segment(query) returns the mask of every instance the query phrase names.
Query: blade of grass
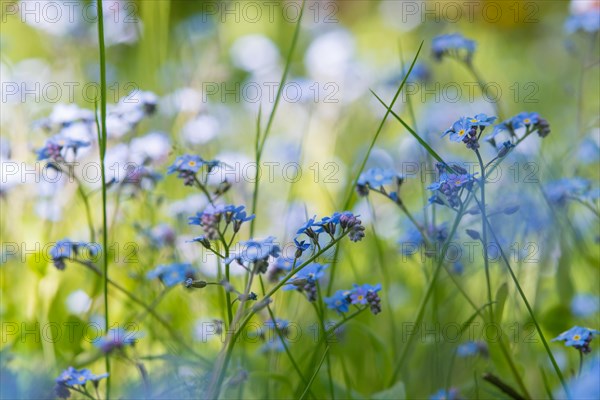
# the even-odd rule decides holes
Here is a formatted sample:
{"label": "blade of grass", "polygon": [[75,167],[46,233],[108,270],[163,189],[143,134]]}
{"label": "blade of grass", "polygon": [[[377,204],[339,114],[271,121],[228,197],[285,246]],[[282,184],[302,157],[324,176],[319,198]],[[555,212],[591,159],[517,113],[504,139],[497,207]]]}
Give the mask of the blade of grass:
{"label": "blade of grass", "polygon": [[438,153],[429,146],[405,121],[392,110],[393,104],[389,106],[373,91],[371,89],[371,92],[388,111],[395,118],[405,127],[408,131],[421,145],[429,154],[439,162],[447,165]]}
{"label": "blade of grass", "polygon": [[330,348],[327,346],[321,359],[318,365],[310,379],[307,386],[304,391],[300,397],[300,400],[303,400],[307,394],[310,389],[311,386],[319,372],[321,367],[325,360]]}
{"label": "blade of grass", "polygon": [[[103,230],[102,234],[103,246],[103,256],[104,284],[103,288],[104,294],[104,312],[105,332],[109,330],[109,317],[108,286],[109,281],[108,270],[108,241],[107,206],[107,193],[105,163],[106,145],[107,138],[106,119],[107,110],[106,97],[107,88],[106,79],[106,54],[104,38],[103,9],[101,0],[96,0],[98,19],[97,25],[98,29],[99,54],[100,70],[100,121],[98,121],[98,114],[95,115],[97,128],[102,127],[98,131],[100,155],[100,164],[102,184],[102,212]],[[105,357],[105,364],[106,372],[109,374],[106,383],[106,398],[110,400],[110,385],[111,381],[110,368],[110,360],[108,352]]]}
{"label": "blade of grass", "polygon": [[[343,205],[342,210],[347,210],[351,204],[354,191],[354,189],[361,174],[365,167],[371,152],[385,124],[393,106],[396,102],[405,85],[407,80],[410,75],[423,47],[424,42],[422,41],[414,57],[410,67],[398,88],[391,102],[391,107],[387,110],[378,127],[365,154],[358,170],[355,175],[349,188]],[[327,289],[327,296],[331,295],[336,270],[339,248],[338,246],[335,251],[333,261],[331,264],[330,277]]]}
{"label": "blade of grass", "polygon": [[[486,217],[485,221],[492,236],[499,250],[501,256],[521,297],[535,326],[550,360],[565,392],[569,398],[571,398],[569,388],[548,344],[548,343],[535,316],[532,308],[510,264],[509,260],[500,244],[496,234],[489,221]],[[477,199],[476,200],[481,210],[483,206]]]}
{"label": "blade of grass", "polygon": [[343,209],[347,209],[350,205],[354,189],[361,173],[365,167],[371,152],[385,124],[389,115],[394,112],[391,109],[394,105],[403,89],[408,78],[419,56],[424,42],[422,41],[417,51],[409,69],[395,94],[390,106],[387,110],[378,127],[366,153],[356,174],[346,196]]}
{"label": "blade of grass", "polygon": [[[257,133],[255,155],[256,169],[252,202],[252,207],[251,212],[255,213],[258,200],[259,186],[259,176],[260,170],[259,166],[266,141],[269,135],[278,107],[280,100],[282,96],[283,88],[287,80],[292,60],[297,44],[301,28],[301,23],[306,0],[303,0],[298,19],[297,20],[291,46],[286,59],[286,62],[282,76],[274,102],[274,104],[268,119],[264,134],[260,138],[260,130],[258,130]],[[250,237],[253,237],[256,219],[253,219],[250,223]],[[256,126],[260,129],[260,115]]]}

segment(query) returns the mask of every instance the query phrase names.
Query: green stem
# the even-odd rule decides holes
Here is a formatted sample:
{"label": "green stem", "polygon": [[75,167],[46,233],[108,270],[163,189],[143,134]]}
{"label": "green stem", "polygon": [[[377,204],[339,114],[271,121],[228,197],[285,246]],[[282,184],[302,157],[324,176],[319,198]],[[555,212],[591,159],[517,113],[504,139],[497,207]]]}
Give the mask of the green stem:
{"label": "green stem", "polygon": [[[430,282],[426,290],[425,295],[419,307],[414,324],[417,328],[420,326],[424,316],[426,306],[431,296],[444,261],[445,256],[448,250],[451,241],[464,214],[464,205],[462,204],[456,216],[451,230],[442,248],[437,264]],[[390,381],[390,386],[394,384],[398,375],[403,367],[413,343],[415,335],[411,333],[408,336],[408,340],[404,347],[398,362],[393,370]]]}
{"label": "green stem", "polygon": [[[355,188],[359,178],[367,163],[369,157],[388,117],[393,113],[392,108],[396,102],[418,58],[424,42],[421,42],[409,69],[403,79],[394,96],[390,105],[380,123],[370,143],[366,153],[362,160],[361,164],[348,190],[342,210],[347,210],[351,204]],[[331,265],[330,278],[326,292],[327,296],[331,295],[335,275],[338,262],[338,249],[336,249]]]}
{"label": "green stem", "polygon": [[77,186],[78,186],[77,190],[80,197],[84,205],[87,220],[90,234],[90,242],[95,244],[95,232],[91,210],[88,198],[79,181],[77,181]]}
{"label": "green stem", "polygon": [[[478,150],[474,150],[479,163],[481,175],[481,184],[479,185],[481,200],[481,214],[483,251],[485,275],[486,275],[487,295],[487,299],[490,304],[492,303],[492,293],[489,266],[488,251],[487,228],[485,221],[487,220],[485,190],[485,183],[486,177],[484,163]],[[493,306],[489,306],[489,312],[490,322],[494,322],[494,315]]]}
{"label": "green stem", "polygon": [[[260,163],[264,146],[269,135],[282,94],[285,83],[286,83],[293,57],[297,44],[301,28],[301,23],[306,0],[303,0],[298,19],[297,21],[291,46],[286,59],[286,62],[282,76],[274,102],[262,139],[260,137],[260,117],[257,124],[256,153],[256,169],[252,202],[252,213],[255,213],[258,200],[259,185]],[[250,223],[250,237],[253,237],[255,225],[255,218]]]}
{"label": "green stem", "polygon": [[[482,93],[489,101],[490,97],[488,94],[487,86],[486,82],[482,78],[471,62],[466,62],[465,64],[470,73],[472,74],[481,90]],[[497,116],[501,120],[503,119],[503,115],[500,106],[499,102],[497,100],[492,102]]]}
{"label": "green stem", "polygon": [[[213,380],[209,389],[209,398],[218,398],[225,375],[226,370],[230,360],[235,343],[249,321],[258,310],[252,308],[243,319],[238,328],[237,323],[241,318],[244,308],[242,303],[239,307],[232,325],[237,329],[231,329],[223,345],[220,356],[215,365],[214,371]],[[348,230],[336,239],[332,241],[318,252],[313,255],[299,266],[293,269],[267,293],[261,301],[266,301],[295,275],[304,268],[336,244],[350,232]],[[246,295],[251,286],[253,274],[250,274],[250,278],[246,290]]]}
{"label": "green stem", "polygon": [[[100,162],[102,185],[102,212],[103,230],[102,234],[103,246],[104,294],[105,329],[107,333],[110,326],[109,312],[108,291],[108,234],[107,211],[107,192],[106,181],[105,160],[107,136],[106,118],[107,114],[107,101],[106,94],[107,90],[106,77],[106,57],[104,37],[103,12],[102,0],[96,0],[97,9],[100,70],[100,98],[101,130],[98,131],[100,154]],[[110,361],[108,352],[105,357],[105,363],[106,371],[109,375],[107,379],[106,388],[106,398],[110,400],[110,385],[111,381],[110,368]]]}
{"label": "green stem", "polygon": [[300,397],[300,400],[303,400],[310,389],[320,369],[328,354],[330,347],[329,349],[329,345],[325,350],[325,351],[315,371],[311,377],[311,378],[305,390]]}
{"label": "green stem", "polygon": [[[106,278],[107,282],[125,295],[131,300],[139,305],[158,322],[166,329],[176,342],[182,346],[186,350],[198,358],[206,364],[210,362],[199,354],[195,352],[192,348],[185,344],[186,343],[173,328],[169,322],[164,319],[156,312],[154,308],[148,305],[121,285],[109,278]],[[103,277],[104,275],[100,269],[90,262],[74,259],[71,261],[78,263],[87,268],[99,276]]]}
{"label": "green stem", "polygon": [[[499,242],[497,237],[488,219],[485,219],[486,223],[489,228],[489,231],[497,244],[502,258],[520,295],[535,326],[556,373],[567,396],[571,399],[569,388],[559,367],[552,353],[547,341],[535,316],[532,308],[511,266],[507,256]],[[480,203],[480,209],[482,206]]]}
{"label": "green stem", "polygon": [[[489,313],[489,319],[490,323],[494,323],[495,319],[494,313],[490,273],[489,269],[487,223],[486,225],[487,218],[485,190],[486,173],[484,164],[481,156],[478,150],[474,150],[479,163],[481,175],[481,182],[479,186],[480,189],[481,203],[477,202],[480,206],[481,216],[484,266],[486,278],[487,294],[489,304],[490,302]],[[499,345],[500,349],[508,363],[517,382],[527,398],[531,398],[528,392],[521,376],[502,338],[499,339]]]}
{"label": "green stem", "polygon": [[[293,357],[286,342],[285,342],[283,334],[279,328],[278,330],[276,323],[276,319],[271,307],[267,305],[268,314],[269,312],[270,317],[274,324],[276,332],[292,365],[295,370],[303,383],[308,387],[308,382],[304,376],[297,363]],[[316,397],[309,391],[310,396],[314,398]],[[262,284],[262,279],[261,282]]]}

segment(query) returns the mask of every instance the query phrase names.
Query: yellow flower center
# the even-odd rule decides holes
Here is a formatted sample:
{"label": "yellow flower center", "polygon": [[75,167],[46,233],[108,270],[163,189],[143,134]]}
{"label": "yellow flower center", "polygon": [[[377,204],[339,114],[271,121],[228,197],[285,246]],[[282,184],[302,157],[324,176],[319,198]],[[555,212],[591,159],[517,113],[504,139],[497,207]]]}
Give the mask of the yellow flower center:
{"label": "yellow flower center", "polygon": [[581,338],[581,336],[577,334],[573,336],[573,340],[580,340]]}
{"label": "yellow flower center", "polygon": [[529,118],[525,118],[527,119],[524,119],[524,123],[526,124],[530,124],[531,120]]}
{"label": "yellow flower center", "polygon": [[194,161],[189,161],[188,164],[191,168],[192,167],[196,165],[196,162]]}
{"label": "yellow flower center", "polygon": [[379,174],[375,176],[375,180],[376,180],[378,181],[383,179],[383,175]]}
{"label": "yellow flower center", "polygon": [[463,136],[465,134],[465,130],[463,129],[461,129],[458,133],[459,136]]}
{"label": "yellow flower center", "polygon": [[478,122],[476,121],[478,120],[474,118],[470,120],[472,123]]}
{"label": "yellow flower center", "polygon": [[359,301],[362,300],[363,300],[364,296],[362,295],[358,295],[357,298]]}

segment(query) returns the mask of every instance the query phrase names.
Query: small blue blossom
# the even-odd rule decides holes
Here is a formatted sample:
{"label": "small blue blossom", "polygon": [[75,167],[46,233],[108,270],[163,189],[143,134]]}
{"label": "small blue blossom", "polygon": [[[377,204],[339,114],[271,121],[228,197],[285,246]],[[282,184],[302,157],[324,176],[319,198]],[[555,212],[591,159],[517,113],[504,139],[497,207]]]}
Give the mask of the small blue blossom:
{"label": "small blue blossom", "polygon": [[[260,351],[264,353],[280,353],[285,351],[284,343],[279,335],[275,334],[275,335],[267,339],[261,348]],[[284,336],[283,340],[286,340]]]}
{"label": "small blue blossom", "polygon": [[317,284],[324,274],[324,270],[328,266],[317,263],[311,263],[298,272],[283,286],[283,290],[297,290],[306,294],[309,301],[315,301],[317,298]]}
{"label": "small blue blossom", "polygon": [[56,385],[54,389],[56,394],[60,398],[66,398],[70,397],[69,387],[83,386],[88,382],[92,382],[96,387],[100,380],[109,377],[108,373],[97,375],[92,374],[90,370],[86,369],[78,370],[72,367],[68,367],[66,370],[62,371],[60,375],[55,379]]}
{"label": "small blue blossom", "polygon": [[202,226],[208,240],[215,240],[219,238],[219,224],[223,219],[228,225],[232,224],[234,232],[238,233],[243,223],[250,221],[255,218],[255,214],[249,215],[247,214],[244,206],[224,205],[213,205],[211,204],[206,207],[204,211],[198,212],[195,216],[187,218],[190,225],[197,225]]}
{"label": "small blue blossom", "polygon": [[103,353],[107,353],[111,352],[116,349],[122,349],[128,346],[132,346],[138,341],[139,335],[134,332],[129,332],[122,328],[114,328],[116,329],[111,329],[107,332],[106,336],[99,338],[94,341],[94,346],[100,349]]}
{"label": "small blue blossom", "polygon": [[578,326],[574,326],[574,327],[562,333],[551,341],[564,341],[566,346],[573,347],[583,353],[587,353],[591,352],[589,345],[594,335],[599,335],[600,331],[595,330],[582,327]]}
{"label": "small blue blossom", "polygon": [[[522,112],[502,122],[495,126],[491,134],[487,136],[485,140],[493,143],[496,136],[502,132],[507,131],[509,132],[510,136],[515,136],[515,132],[518,128],[536,126],[541,137],[546,136],[549,132],[549,128],[546,126],[547,122],[541,118],[537,112]],[[547,128],[548,132],[545,132]]]}
{"label": "small blue blossom", "polygon": [[[600,375],[600,356],[595,356],[583,365],[581,375],[573,378],[569,381],[568,386],[570,389],[570,394],[572,399],[585,400],[595,400],[600,398],[600,379],[598,378]],[[562,393],[556,394],[555,398],[565,398],[569,397]]]}
{"label": "small blue blossom", "polygon": [[50,256],[55,267],[60,270],[65,270],[65,260],[72,259],[80,254],[80,250],[84,248],[87,249],[92,256],[96,255],[99,250],[98,245],[84,242],[75,242],[68,239],[62,239],[64,240],[57,241],[54,246],[50,249]]}
{"label": "small blue blossom", "polygon": [[453,123],[452,127],[445,131],[442,136],[449,135],[450,140],[456,142],[462,142],[463,138],[467,136],[473,126],[468,117],[463,117]]}
{"label": "small blue blossom", "polygon": [[345,290],[338,290],[330,297],[325,297],[324,301],[328,308],[336,310],[339,313],[344,313],[349,311],[349,306],[351,303],[350,296],[353,291]]}
{"label": "small blue blossom", "polygon": [[262,240],[256,240],[252,239],[247,241],[239,242],[238,244],[240,251],[236,252],[226,260],[226,263],[230,263],[235,260],[241,265],[247,266],[252,263],[257,272],[262,273],[267,271],[269,258],[275,258],[279,257],[281,249],[279,245],[275,243],[275,237],[270,236]]}
{"label": "small blue blossom", "polygon": [[381,307],[380,303],[381,301],[377,293],[381,290],[381,283],[374,286],[367,284],[359,285],[361,286],[355,284],[353,289],[350,295],[351,303],[354,304],[368,304],[372,313],[376,315],[381,312]]}
{"label": "small blue blossom", "polygon": [[483,127],[490,126],[497,118],[494,116],[489,117],[485,114],[483,113],[479,113],[481,114],[478,114],[473,117],[469,117],[468,119],[471,124],[475,126]]}
{"label": "small blue blossom", "polygon": [[439,198],[438,194],[443,195],[448,204],[452,207],[457,207],[460,203],[460,194],[462,189],[470,190],[475,180],[475,176],[472,174],[468,174],[466,170],[455,165],[451,166],[455,172],[449,173],[442,164],[437,165],[440,175],[438,181],[433,183],[427,187],[429,190],[436,191],[436,195],[429,199],[429,203],[436,203],[446,205],[446,203]]}
{"label": "small blue blossom", "polygon": [[172,165],[168,167],[167,174],[172,174],[178,171],[178,177],[184,180],[184,184],[187,186],[193,186],[196,180],[196,175],[202,167],[207,167],[208,172],[212,171],[213,169],[221,164],[218,160],[207,161],[196,155],[184,154],[186,155],[179,156]]}
{"label": "small blue blossom", "polygon": [[504,141],[498,148],[498,152],[497,154],[498,158],[501,158],[507,155],[510,150],[516,146],[510,141]]}
{"label": "small blue blossom", "polygon": [[571,178],[564,178],[549,182],[543,187],[548,200],[552,203],[560,206],[565,205],[567,200],[571,197],[575,197],[585,193],[590,189],[590,182],[584,178],[576,177]]}
{"label": "small blue blossom", "polygon": [[367,185],[371,188],[377,189],[382,186],[394,183],[396,179],[400,180],[403,179],[401,175],[390,169],[376,168],[372,168],[360,174],[357,184],[360,185]]}
{"label": "small blue blossom", "polygon": [[188,172],[197,173],[204,164],[204,160],[199,156],[186,154],[178,157],[172,165],[167,168],[167,174],[172,174],[176,172],[186,171]]}
{"label": "small blue blossom", "polygon": [[268,278],[270,282],[277,282],[281,275],[291,271],[294,264],[294,259],[285,257],[283,256],[279,256],[272,262],[268,271]]}
{"label": "small blue blossom", "polygon": [[454,388],[452,388],[446,391],[446,389],[441,389],[430,397],[429,399],[432,400],[458,400],[459,397],[458,390]]}
{"label": "small blue blossom", "polygon": [[458,346],[456,352],[457,356],[465,358],[466,357],[471,357],[479,355],[487,356],[488,350],[486,343],[484,342],[468,341]]}
{"label": "small blue blossom", "polygon": [[270,319],[265,322],[265,325],[267,328],[272,330],[277,329],[283,332],[284,332],[288,329],[289,325],[289,321],[279,318],[275,318],[275,320]]}
{"label": "small blue blossom", "polygon": [[457,32],[452,34],[446,34],[435,37],[432,41],[432,49],[433,55],[436,60],[441,61],[443,57],[447,55],[456,57],[466,62],[470,62],[472,56],[475,51],[476,47],[475,41],[466,38]]}
{"label": "small blue blossom", "polygon": [[590,294],[576,294],[570,303],[571,312],[577,317],[583,318],[591,316],[598,312],[600,309],[600,297]]}
{"label": "small blue blossom", "polygon": [[151,271],[148,272],[146,276],[149,279],[155,279],[157,278],[161,280],[166,287],[171,287],[177,284],[185,282],[189,278],[195,279],[195,269],[188,263],[171,263],[173,264],[160,265]]}
{"label": "small blue blossom", "polygon": [[306,234],[307,236],[311,237],[312,233],[312,228],[315,224],[316,215],[309,219],[297,230],[296,235]]}
{"label": "small blue blossom", "polygon": [[47,140],[46,144],[37,152],[38,160],[44,160],[49,159],[53,161],[62,161],[66,158],[66,153],[70,150],[72,150],[75,156],[80,148],[81,148],[90,146],[90,142],[86,142],[69,138],[59,134]]}
{"label": "small blue blossom", "polygon": [[588,33],[592,34],[598,32],[600,29],[600,8],[594,8],[588,11],[570,16],[565,23],[564,27],[567,33],[573,33],[579,31]]}

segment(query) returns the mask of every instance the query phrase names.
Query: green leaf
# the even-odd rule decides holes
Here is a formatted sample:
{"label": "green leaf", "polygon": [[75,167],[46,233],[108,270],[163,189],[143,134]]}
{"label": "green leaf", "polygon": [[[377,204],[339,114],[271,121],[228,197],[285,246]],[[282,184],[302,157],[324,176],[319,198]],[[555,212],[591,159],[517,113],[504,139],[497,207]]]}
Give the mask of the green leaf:
{"label": "green leaf", "polygon": [[508,286],[505,281],[498,289],[496,295],[496,305],[497,303],[495,315],[496,323],[500,323],[502,319],[504,307],[508,294]]}
{"label": "green leaf", "polygon": [[[436,151],[431,148],[414,130],[398,115],[390,108],[394,105],[393,104],[389,106],[372,90],[370,90],[371,92],[388,111],[395,118],[402,124],[430,155],[442,164],[447,165],[447,164]],[[451,172],[455,172],[450,169],[449,170]]]}
{"label": "green leaf", "polygon": [[402,381],[398,381],[391,387],[387,389],[374,394],[371,397],[371,399],[376,400],[406,400],[406,395],[405,386]]}

